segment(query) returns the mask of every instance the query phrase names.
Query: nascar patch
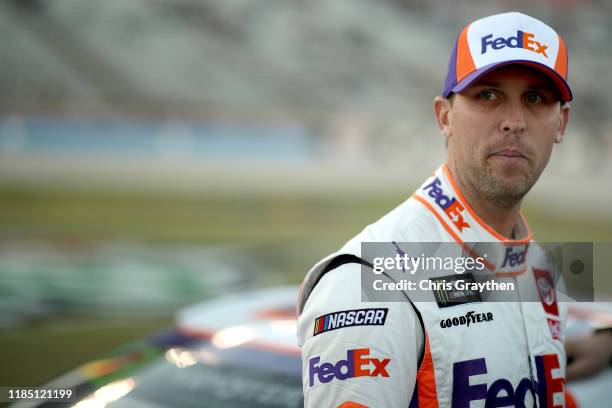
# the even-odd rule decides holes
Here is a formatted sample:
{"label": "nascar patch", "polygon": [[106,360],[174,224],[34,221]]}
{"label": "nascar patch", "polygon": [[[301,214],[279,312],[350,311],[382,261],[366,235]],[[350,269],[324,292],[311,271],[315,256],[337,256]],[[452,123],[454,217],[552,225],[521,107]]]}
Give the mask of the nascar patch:
{"label": "nascar patch", "polygon": [[358,309],[341,311],[335,312],[321,316],[315,319],[313,336],[329,331],[346,327],[384,325],[388,310],[387,308],[370,308],[366,309]]}

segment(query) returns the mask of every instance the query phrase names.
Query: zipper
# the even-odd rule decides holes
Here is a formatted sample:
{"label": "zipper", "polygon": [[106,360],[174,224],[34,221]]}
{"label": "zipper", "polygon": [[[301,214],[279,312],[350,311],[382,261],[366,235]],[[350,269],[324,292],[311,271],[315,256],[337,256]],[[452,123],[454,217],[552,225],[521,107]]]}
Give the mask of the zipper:
{"label": "zipper", "polygon": [[533,370],[532,359],[531,352],[530,351],[528,333],[525,320],[525,315],[523,309],[523,305],[520,288],[517,277],[512,277],[514,280],[516,285],[518,296],[519,306],[521,317],[523,330],[526,343],[526,348],[529,370],[530,385],[529,389],[530,389],[533,400],[533,407],[537,408],[537,401],[535,389],[535,378]]}

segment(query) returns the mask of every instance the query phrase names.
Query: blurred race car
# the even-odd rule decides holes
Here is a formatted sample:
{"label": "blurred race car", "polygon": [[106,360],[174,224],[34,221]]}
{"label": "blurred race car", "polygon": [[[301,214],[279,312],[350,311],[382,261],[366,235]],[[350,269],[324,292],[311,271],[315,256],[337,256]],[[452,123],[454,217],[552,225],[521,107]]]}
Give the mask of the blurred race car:
{"label": "blurred race car", "polygon": [[[249,406],[259,408],[303,406],[300,351],[296,344],[295,300],[298,288],[280,287],[227,296],[186,308],[178,313],[176,329],[157,334],[149,339],[129,344],[105,358],[87,364],[53,381],[48,387],[73,389],[76,397],[68,406],[76,407],[145,408],[171,407],[176,408],[208,407],[229,408]],[[56,402],[23,402],[11,405],[15,407],[37,407],[58,406]]]}
{"label": "blurred race car", "polygon": [[[50,387],[75,389],[76,398],[70,406],[80,408],[106,407],[115,408],[186,408],[205,407],[228,408],[248,406],[258,408],[303,406],[300,351],[296,344],[295,300],[298,292],[294,286],[259,290],[226,296],[189,307],[178,313],[176,328],[156,335],[147,340],[136,342],[118,350],[107,357],[87,364],[50,383]],[[609,407],[608,390],[612,381],[612,368],[591,378],[569,384],[572,393],[583,408]],[[598,306],[581,304],[569,306],[568,335],[584,333],[600,324],[612,324],[612,306],[606,303]],[[58,406],[54,402],[13,404],[13,407],[39,407]]]}

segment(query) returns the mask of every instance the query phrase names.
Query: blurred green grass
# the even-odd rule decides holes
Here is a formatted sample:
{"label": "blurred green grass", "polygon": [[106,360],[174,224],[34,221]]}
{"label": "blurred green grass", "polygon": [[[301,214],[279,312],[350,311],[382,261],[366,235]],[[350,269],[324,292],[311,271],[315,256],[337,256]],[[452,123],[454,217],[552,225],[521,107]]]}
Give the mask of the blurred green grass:
{"label": "blurred green grass", "polygon": [[[242,194],[202,193],[168,194],[53,190],[29,190],[6,186],[0,189],[0,231],[5,235],[29,236],[55,238],[131,238],[148,241],[201,243],[199,244],[282,242],[288,239],[301,239],[329,237],[341,242],[368,223],[375,220],[409,196],[400,194],[338,194],[333,196],[279,193]],[[545,208],[528,204],[525,211],[537,239],[541,241],[612,241],[612,220],[590,219],[583,216],[571,217],[556,215]]]}
{"label": "blurred green grass", "polygon": [[281,242],[285,240],[325,234],[329,232],[354,228],[374,214],[381,213],[397,200],[393,197],[382,199],[367,197],[360,198],[348,208],[343,197],[317,197],[309,196],[297,197],[286,194],[233,195],[225,194],[189,194],[177,195],[134,193],[110,193],[59,191],[31,191],[5,188],[0,194],[0,227],[3,231],[26,235],[47,236],[55,238],[70,237],[107,238],[134,238],[148,241],[181,242],[208,244],[231,243],[249,243],[267,241]]}
{"label": "blurred green grass", "polygon": [[[321,257],[335,250],[366,225],[376,220],[409,196],[400,194],[347,194],[325,195],[277,193],[243,194],[224,194],[216,192],[194,192],[178,194],[123,192],[77,191],[50,189],[27,189],[5,185],[0,191],[0,238],[37,239],[54,241],[123,239],[159,244],[237,245],[283,274],[278,275],[279,283],[298,283],[308,268]],[[587,218],[588,213],[576,212],[583,216],[570,217],[554,213],[543,207],[528,202],[524,210],[531,226],[535,238],[541,242],[612,241],[612,219]]]}
{"label": "blurred green grass", "polygon": [[[409,195],[395,194],[332,195],[258,194],[187,193],[179,194],[76,191],[49,189],[26,189],[18,187],[5,186],[0,189],[0,239],[13,239],[58,241],[123,239],[162,244],[230,245],[239,247],[280,273],[276,279],[281,283],[298,283],[311,265],[323,256],[335,250],[349,238],[406,199]],[[87,319],[73,320],[58,319],[18,329],[0,331],[0,348],[4,365],[0,375],[0,385],[38,385],[123,342],[141,337],[158,329],[169,322],[137,322],[97,321],[94,326]],[[541,206],[527,205],[525,211],[535,237],[540,241],[612,241],[612,221],[556,215]]]}

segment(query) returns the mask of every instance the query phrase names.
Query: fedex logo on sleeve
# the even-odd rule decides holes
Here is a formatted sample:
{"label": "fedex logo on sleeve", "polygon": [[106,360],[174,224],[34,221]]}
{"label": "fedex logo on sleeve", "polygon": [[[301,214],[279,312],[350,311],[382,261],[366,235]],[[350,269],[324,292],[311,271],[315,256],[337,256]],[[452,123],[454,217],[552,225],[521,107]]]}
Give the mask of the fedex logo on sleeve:
{"label": "fedex logo on sleeve", "polygon": [[511,36],[507,38],[501,37],[494,38],[492,33],[481,38],[481,54],[485,54],[488,50],[490,46],[493,50],[498,50],[506,47],[513,48],[523,48],[540,54],[547,58],[548,58],[546,51],[549,47],[534,39],[534,34],[517,30],[516,36]]}
{"label": "fedex logo on sleeve", "polygon": [[363,376],[368,377],[390,377],[386,367],[391,360],[390,358],[382,359],[371,358],[367,356],[371,353],[369,348],[355,349],[347,350],[347,358],[340,360],[334,364],[330,363],[325,363],[319,364],[320,357],[314,357],[309,360],[309,382],[311,388],[315,383],[315,374],[320,383],[328,383],[334,379],[341,380]]}

